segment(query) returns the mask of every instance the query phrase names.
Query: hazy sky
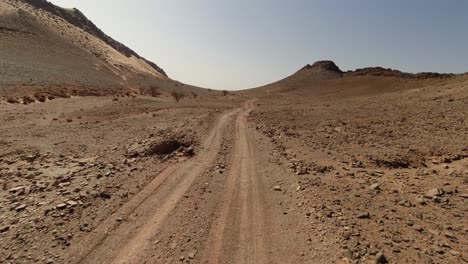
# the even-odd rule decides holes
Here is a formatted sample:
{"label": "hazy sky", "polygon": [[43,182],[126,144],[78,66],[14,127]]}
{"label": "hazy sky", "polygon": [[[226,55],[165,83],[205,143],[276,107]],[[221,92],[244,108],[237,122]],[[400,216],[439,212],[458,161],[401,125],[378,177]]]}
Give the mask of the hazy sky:
{"label": "hazy sky", "polygon": [[468,1],[460,0],[321,0],[290,0],[106,0],[51,0],[61,7],[77,7],[103,31],[163,68],[171,78],[190,84],[218,89],[233,89],[253,87],[269,83],[287,76],[306,64],[323,59],[333,60],[343,70],[369,66],[384,66],[412,72],[427,71],[452,72],[468,72]]}

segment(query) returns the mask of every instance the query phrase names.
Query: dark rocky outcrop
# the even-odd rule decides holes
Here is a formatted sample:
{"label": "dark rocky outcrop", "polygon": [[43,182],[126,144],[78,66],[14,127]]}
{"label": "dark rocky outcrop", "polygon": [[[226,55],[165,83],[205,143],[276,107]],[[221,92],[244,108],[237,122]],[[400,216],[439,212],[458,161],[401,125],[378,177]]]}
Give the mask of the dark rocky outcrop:
{"label": "dark rocky outcrop", "polygon": [[329,61],[326,60],[322,61],[318,61],[316,62],[312,65],[309,64],[302,68],[305,69],[317,69],[329,71],[339,73],[341,74],[342,72],[336,64],[332,61]]}
{"label": "dark rocky outcrop", "polygon": [[408,73],[396,70],[390,68],[376,67],[369,67],[365,68],[357,69],[353,71],[349,71],[344,74],[347,76],[376,76],[391,77],[395,77],[409,79],[419,79],[440,78],[444,78],[453,77],[455,74],[448,74],[429,72],[415,73]]}

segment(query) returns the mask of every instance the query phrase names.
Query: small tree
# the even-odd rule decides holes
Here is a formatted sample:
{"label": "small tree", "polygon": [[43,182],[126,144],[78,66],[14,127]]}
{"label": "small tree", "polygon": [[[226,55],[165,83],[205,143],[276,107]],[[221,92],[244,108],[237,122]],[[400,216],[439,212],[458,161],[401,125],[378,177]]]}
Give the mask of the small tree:
{"label": "small tree", "polygon": [[225,90],[222,91],[223,96],[227,96],[229,92]]}
{"label": "small tree", "polygon": [[183,97],[184,99],[185,95],[183,93],[175,91],[173,91],[172,93],[171,91],[171,96],[177,101],[175,102],[179,102]]}

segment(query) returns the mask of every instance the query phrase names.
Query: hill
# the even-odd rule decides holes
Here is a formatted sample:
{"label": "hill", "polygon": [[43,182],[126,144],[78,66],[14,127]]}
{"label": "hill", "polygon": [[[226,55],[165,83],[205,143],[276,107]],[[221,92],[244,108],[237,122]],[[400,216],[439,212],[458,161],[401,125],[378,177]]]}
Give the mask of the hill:
{"label": "hill", "polygon": [[2,95],[15,93],[21,95],[31,91],[53,92],[57,94],[61,92],[81,94],[111,94],[128,92],[128,88],[138,89],[140,87],[154,83],[164,86],[164,84],[174,86],[174,83],[161,68],[154,63],[142,57],[131,49],[102,32],[99,28],[77,9],[63,9],[44,0],[5,0],[0,2],[0,48],[2,52],[0,59],[0,91]]}

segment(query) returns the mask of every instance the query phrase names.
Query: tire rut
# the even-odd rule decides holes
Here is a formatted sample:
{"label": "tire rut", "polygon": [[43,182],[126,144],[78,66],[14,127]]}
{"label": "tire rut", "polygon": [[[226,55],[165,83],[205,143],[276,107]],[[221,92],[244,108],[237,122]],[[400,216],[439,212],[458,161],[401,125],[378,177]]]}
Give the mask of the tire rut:
{"label": "tire rut", "polygon": [[[164,221],[198,176],[204,172],[214,161],[221,143],[223,131],[230,119],[241,110],[237,109],[222,115],[203,143],[202,148],[198,156],[181,164],[176,164],[166,169],[161,173],[140,192],[118,210],[99,225],[95,230],[69,250],[65,258],[71,263],[139,263],[145,258],[144,253],[148,247],[151,239],[157,233]],[[116,222],[117,217],[122,217],[126,220],[121,223]]]}
{"label": "tire rut", "polygon": [[264,199],[259,189],[261,185],[261,180],[258,176],[255,157],[256,157],[255,140],[248,130],[246,118],[252,109],[254,101],[248,101],[246,104],[242,114],[237,117],[236,124],[236,139],[235,152],[230,172],[226,181],[224,196],[222,198],[217,220],[211,230],[207,246],[209,253],[205,256],[204,263],[214,264],[217,263],[269,263],[267,255],[265,233],[266,218],[265,217]]}

